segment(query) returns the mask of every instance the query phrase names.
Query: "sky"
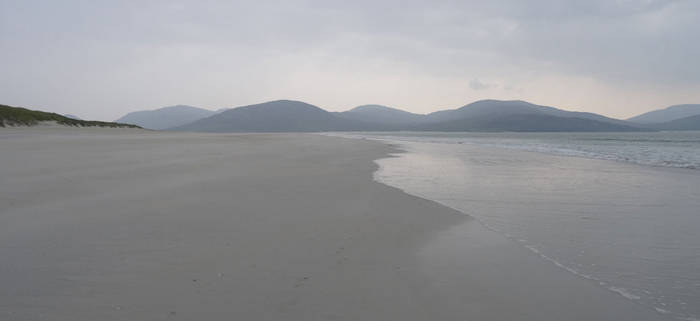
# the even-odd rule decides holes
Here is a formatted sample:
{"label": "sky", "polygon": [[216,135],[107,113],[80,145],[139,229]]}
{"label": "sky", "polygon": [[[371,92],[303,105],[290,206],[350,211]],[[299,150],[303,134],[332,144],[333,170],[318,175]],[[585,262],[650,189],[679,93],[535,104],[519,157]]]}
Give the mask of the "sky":
{"label": "sky", "polygon": [[379,1],[205,1],[64,1],[0,0],[0,104],[78,115],[85,119],[114,120],[127,112],[183,104],[212,109],[241,106],[279,99],[301,100],[331,111],[340,111],[364,104],[380,104],[419,113],[459,107],[480,99],[518,99],[568,110],[588,111],[622,119],[647,111],[681,103],[700,103],[700,0],[643,0]]}

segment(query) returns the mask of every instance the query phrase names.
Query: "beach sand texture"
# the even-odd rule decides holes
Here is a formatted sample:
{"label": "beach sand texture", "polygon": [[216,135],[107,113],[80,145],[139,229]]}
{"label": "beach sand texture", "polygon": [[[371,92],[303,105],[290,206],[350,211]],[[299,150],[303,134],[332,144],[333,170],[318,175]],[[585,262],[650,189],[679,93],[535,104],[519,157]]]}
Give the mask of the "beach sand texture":
{"label": "beach sand texture", "polygon": [[206,134],[150,132],[139,129],[0,129],[0,320],[664,320],[662,316],[564,271],[481,226],[469,216],[371,180],[377,166],[373,161],[395,151],[383,143],[306,134]]}

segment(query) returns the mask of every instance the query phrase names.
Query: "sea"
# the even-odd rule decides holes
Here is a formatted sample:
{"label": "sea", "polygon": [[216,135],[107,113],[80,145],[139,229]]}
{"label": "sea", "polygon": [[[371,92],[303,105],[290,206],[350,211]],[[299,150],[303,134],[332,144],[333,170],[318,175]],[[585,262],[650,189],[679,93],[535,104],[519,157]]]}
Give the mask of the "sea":
{"label": "sea", "polygon": [[548,133],[384,132],[336,133],[329,135],[384,141],[396,146],[397,152],[388,158],[378,160],[379,167],[374,179],[417,196],[436,201],[473,217],[486,227],[497,232],[545,261],[634,302],[676,319],[694,321],[700,320],[700,131],[677,132],[611,133]]}

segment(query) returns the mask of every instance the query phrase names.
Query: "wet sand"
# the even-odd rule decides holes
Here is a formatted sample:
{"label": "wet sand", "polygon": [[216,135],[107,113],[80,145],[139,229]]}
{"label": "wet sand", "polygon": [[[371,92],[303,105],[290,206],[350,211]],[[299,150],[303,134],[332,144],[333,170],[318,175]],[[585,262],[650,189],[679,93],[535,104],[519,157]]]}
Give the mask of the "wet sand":
{"label": "wet sand", "polygon": [[459,212],[371,180],[376,160],[393,151],[388,145],[376,142],[299,134],[263,134],[247,135],[168,133],[115,129],[0,129],[0,320],[663,320],[661,316],[548,264]]}

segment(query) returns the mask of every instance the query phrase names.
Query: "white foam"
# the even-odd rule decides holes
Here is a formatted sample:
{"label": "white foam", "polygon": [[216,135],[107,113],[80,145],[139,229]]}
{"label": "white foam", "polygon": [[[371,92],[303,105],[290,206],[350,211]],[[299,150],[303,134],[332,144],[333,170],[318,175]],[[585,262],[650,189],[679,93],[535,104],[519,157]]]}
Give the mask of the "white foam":
{"label": "white foam", "polygon": [[668,314],[671,312],[669,311],[658,307],[654,307],[655,310],[660,313],[664,314]]}
{"label": "white foam", "polygon": [[621,295],[622,296],[631,300],[638,300],[642,298],[627,291],[629,290],[620,287],[610,286],[612,287],[608,287],[608,289]]}

